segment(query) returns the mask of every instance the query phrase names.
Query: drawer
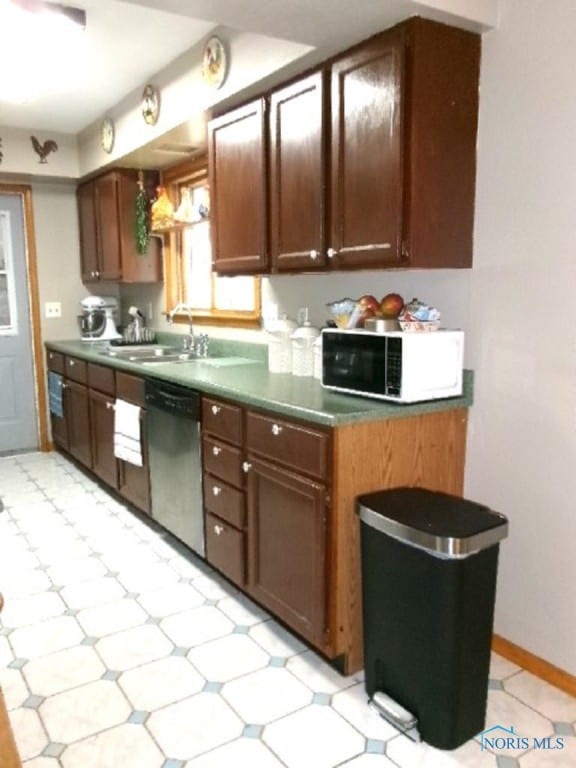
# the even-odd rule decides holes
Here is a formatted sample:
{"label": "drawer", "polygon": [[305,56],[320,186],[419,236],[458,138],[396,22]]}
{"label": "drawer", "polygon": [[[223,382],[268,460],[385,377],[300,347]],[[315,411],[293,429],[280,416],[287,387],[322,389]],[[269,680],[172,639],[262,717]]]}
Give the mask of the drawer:
{"label": "drawer", "polygon": [[65,356],[65,375],[67,378],[77,382],[85,384],[87,380],[87,365],[85,361],[75,358]]}
{"label": "drawer", "polygon": [[111,396],[115,396],[115,380],[114,369],[104,366],[92,363],[88,363],[87,370],[87,378],[88,386]]}
{"label": "drawer", "polygon": [[329,438],[328,434],[317,430],[253,412],[248,412],[246,424],[246,443],[247,451],[272,461],[280,463],[290,468],[321,479],[326,479],[328,471],[328,448]]}
{"label": "drawer", "polygon": [[242,470],[242,455],[241,450],[237,448],[205,436],[202,441],[203,445],[203,467],[204,471],[237,487],[242,488],[244,484],[244,474]]}
{"label": "drawer", "polygon": [[243,528],[245,525],[245,497],[244,492],[225,483],[217,478],[204,473],[203,487],[204,497],[204,505],[206,510],[226,521],[237,528]]}
{"label": "drawer", "polygon": [[208,432],[237,445],[242,445],[242,408],[220,401],[204,397],[202,403],[202,426],[204,432]]}
{"label": "drawer", "polygon": [[52,351],[47,351],[47,369],[56,373],[64,374],[65,370],[64,363],[64,355],[60,353]]}
{"label": "drawer", "polygon": [[116,394],[117,398],[125,400],[142,407],[146,407],[145,398],[145,384],[144,379],[120,371],[116,371]]}
{"label": "drawer", "polygon": [[244,533],[229,525],[224,521],[206,512],[205,517],[206,557],[209,563],[219,570],[237,585],[244,586],[245,579]]}

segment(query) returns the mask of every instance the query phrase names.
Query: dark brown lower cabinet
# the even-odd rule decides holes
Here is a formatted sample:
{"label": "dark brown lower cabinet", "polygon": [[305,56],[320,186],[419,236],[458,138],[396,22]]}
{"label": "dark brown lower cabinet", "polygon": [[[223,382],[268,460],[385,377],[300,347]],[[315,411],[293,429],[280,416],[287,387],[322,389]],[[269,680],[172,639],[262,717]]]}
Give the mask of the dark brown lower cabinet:
{"label": "dark brown lower cabinet", "polygon": [[207,560],[236,584],[242,587],[245,583],[245,569],[244,532],[206,511],[205,516],[205,529],[206,551]]}
{"label": "dark brown lower cabinet", "polygon": [[89,390],[90,418],[92,445],[92,470],[99,478],[113,488],[117,488],[117,464],[114,454],[114,398],[94,390]]}
{"label": "dark brown lower cabinet", "polygon": [[327,553],[326,489],[323,485],[265,462],[249,457],[251,465],[248,475],[248,528],[248,589],[255,599],[312,642],[320,643],[324,640],[327,627],[326,559]]}
{"label": "dark brown lower cabinet", "polygon": [[142,437],[143,465],[139,466],[120,460],[117,461],[118,471],[118,482],[117,487],[120,495],[139,509],[147,514],[150,514],[150,494],[149,471],[146,444],[146,410],[141,410],[141,433]]}
{"label": "dark brown lower cabinet", "polygon": [[68,427],[65,415],[65,410],[63,410],[64,415],[60,417],[50,413],[52,440],[57,446],[65,450],[68,450]]}
{"label": "dark brown lower cabinet", "polygon": [[90,413],[88,391],[86,386],[67,379],[64,397],[65,417],[68,429],[68,451],[75,459],[91,470],[92,464]]}

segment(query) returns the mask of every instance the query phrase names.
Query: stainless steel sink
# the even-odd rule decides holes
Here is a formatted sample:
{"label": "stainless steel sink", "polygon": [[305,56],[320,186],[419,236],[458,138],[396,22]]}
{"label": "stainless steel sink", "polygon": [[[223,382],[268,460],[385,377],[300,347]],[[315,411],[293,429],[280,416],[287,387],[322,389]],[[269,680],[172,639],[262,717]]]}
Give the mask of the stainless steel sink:
{"label": "stainless steel sink", "polygon": [[145,346],[135,345],[133,346],[111,347],[99,353],[108,357],[131,362],[146,364],[176,362],[187,362],[199,359],[195,353],[181,348],[162,345]]}

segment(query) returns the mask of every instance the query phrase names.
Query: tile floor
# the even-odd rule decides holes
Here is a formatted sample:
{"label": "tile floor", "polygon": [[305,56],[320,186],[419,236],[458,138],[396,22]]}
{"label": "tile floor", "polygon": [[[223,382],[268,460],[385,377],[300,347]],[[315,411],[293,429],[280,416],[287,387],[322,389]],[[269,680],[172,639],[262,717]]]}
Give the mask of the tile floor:
{"label": "tile floor", "polygon": [[0,677],[24,765],[31,768],[219,768],[238,765],[253,768],[392,768],[449,768],[565,768],[576,765],[576,700],[495,655],[491,671],[487,725],[514,726],[516,734],[563,739],[564,749],[490,752],[475,739],[451,753],[409,741],[367,707],[361,674],[343,678],[269,616],[166,535],[158,532],[107,494],[60,455],[35,453],[0,459],[0,495],[6,508],[0,514],[0,587],[7,601],[0,623]]}

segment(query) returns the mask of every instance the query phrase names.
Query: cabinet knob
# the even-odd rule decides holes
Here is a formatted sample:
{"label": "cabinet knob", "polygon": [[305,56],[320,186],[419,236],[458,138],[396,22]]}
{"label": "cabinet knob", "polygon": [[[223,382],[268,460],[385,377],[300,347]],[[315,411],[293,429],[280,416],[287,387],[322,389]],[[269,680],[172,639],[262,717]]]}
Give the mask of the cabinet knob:
{"label": "cabinet knob", "polygon": [[48,358],[49,356],[49,360],[52,360],[54,356],[53,353],[49,353]]}
{"label": "cabinet knob", "polygon": [[69,366],[72,367],[76,364],[75,363],[73,360],[69,360]]}
{"label": "cabinet knob", "polygon": [[95,272],[95,277],[99,278],[100,276],[100,272],[98,271]]}
{"label": "cabinet knob", "polygon": [[221,448],[217,446],[213,446],[212,451],[212,452],[214,456],[218,456],[221,452],[222,449]]}
{"label": "cabinet knob", "polygon": [[61,386],[61,390],[62,388],[63,390],[67,388],[68,388],[68,384],[66,382],[62,382]]}
{"label": "cabinet knob", "polygon": [[224,531],[224,527],[220,525],[216,524],[214,526],[214,531],[217,536],[220,536],[223,531]]}
{"label": "cabinet knob", "polygon": [[320,253],[316,250],[311,250],[309,255],[311,260],[315,260],[318,258],[319,254]]}
{"label": "cabinet knob", "polygon": [[114,410],[115,408],[115,407],[114,403],[110,402],[106,402],[106,408],[109,410]]}
{"label": "cabinet knob", "polygon": [[277,436],[278,435],[282,432],[282,428],[281,426],[277,424],[273,424],[271,430],[273,435]]}
{"label": "cabinet knob", "polygon": [[211,411],[213,415],[217,415],[221,410],[221,407],[216,405],[212,405],[211,407]]}
{"label": "cabinet knob", "polygon": [[220,494],[222,490],[222,488],[218,486],[213,486],[212,489],[213,495],[217,497]]}
{"label": "cabinet knob", "polygon": [[242,469],[244,473],[248,473],[252,467],[252,465],[250,462],[244,461],[242,465]]}
{"label": "cabinet knob", "polygon": [[333,248],[328,248],[327,252],[327,256],[330,260],[331,259],[336,255],[337,255],[337,250]]}

